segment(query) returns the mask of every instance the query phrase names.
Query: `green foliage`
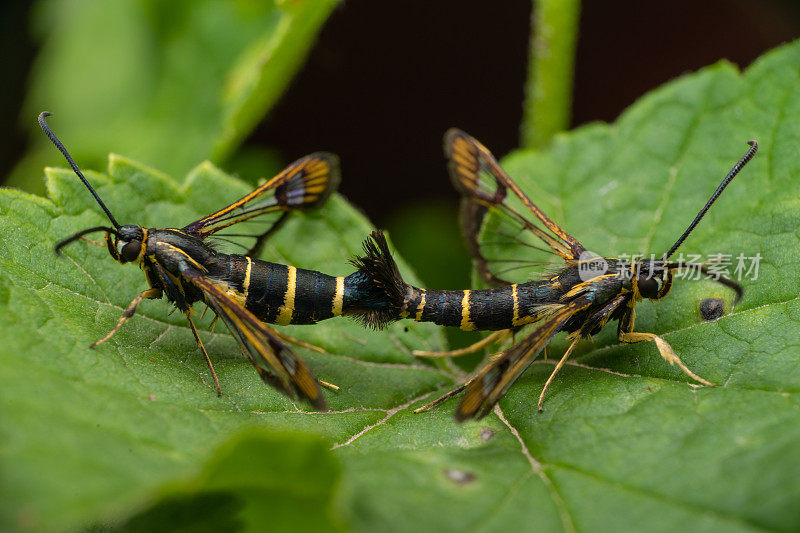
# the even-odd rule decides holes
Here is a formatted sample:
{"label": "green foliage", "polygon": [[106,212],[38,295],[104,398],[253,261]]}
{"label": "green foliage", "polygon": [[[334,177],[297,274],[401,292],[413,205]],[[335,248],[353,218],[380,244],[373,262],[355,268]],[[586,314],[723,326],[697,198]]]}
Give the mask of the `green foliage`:
{"label": "green foliage", "polygon": [[[262,385],[223,327],[202,333],[221,378],[224,397],[214,396],[205,366],[180,316],[167,316],[164,302],[148,302],[114,339],[92,351],[86,346],[104,334],[144,282],[140,272],[112,263],[103,249],[78,242],[57,259],[51,245],[74,230],[104,222],[78,181],[66,171],[48,171],[49,200],[13,191],[0,192],[0,414],[0,518],[12,528],[65,529],[91,523],[126,523],[132,529],[178,520],[201,506],[218,527],[260,524],[280,529],[299,523],[359,530],[633,530],[798,530],[800,418],[798,231],[800,224],[800,128],[800,45],[792,44],[768,54],[742,74],[724,62],[678,80],[640,100],[613,125],[594,125],[557,137],[547,152],[520,151],[503,161],[508,171],[550,215],[592,250],[606,255],[642,252],[660,254],[674,241],[753,137],[763,148],[684,245],[684,253],[762,255],[758,280],[746,281],[744,301],[719,321],[702,322],[697,307],[703,297],[724,297],[730,306],[730,292],[711,281],[678,281],[667,300],[640,303],[636,330],[660,333],[694,371],[720,385],[701,389],[663,361],[651,344],[618,346],[611,328],[583,346],[580,358],[556,378],[541,415],[534,404],[554,361],[540,361],[513,387],[496,412],[481,421],[457,425],[451,420],[455,399],[421,416],[409,411],[453,385],[455,377],[412,359],[408,350],[440,344],[436,328],[407,321],[383,333],[366,331],[343,319],[285,331],[327,349],[327,356],[299,350],[317,374],[343,387],[338,393],[326,392],[332,413],[310,413]],[[186,223],[248,189],[206,163],[194,170],[183,185],[123,158],[112,155],[107,175],[89,174],[120,220],[159,226]],[[271,259],[342,275],[370,226],[337,196],[322,212],[296,217],[274,238],[265,254]],[[257,499],[281,498],[281,512],[265,523]],[[238,431],[256,426],[264,432],[227,441]]]}
{"label": "green foliage", "polygon": [[216,0],[125,0],[101,4],[84,0],[41,2],[35,24],[44,44],[36,64],[23,114],[24,124],[31,129],[33,145],[7,184],[39,192],[38,169],[58,161],[46,139],[38,131],[35,118],[41,110],[50,110],[57,118],[57,132],[68,140],[74,156],[88,166],[100,166],[106,153],[115,150],[179,176],[205,157],[217,162],[227,159],[280,96],[306,56],[321,25],[335,6],[336,0],[276,1],[260,2]]}

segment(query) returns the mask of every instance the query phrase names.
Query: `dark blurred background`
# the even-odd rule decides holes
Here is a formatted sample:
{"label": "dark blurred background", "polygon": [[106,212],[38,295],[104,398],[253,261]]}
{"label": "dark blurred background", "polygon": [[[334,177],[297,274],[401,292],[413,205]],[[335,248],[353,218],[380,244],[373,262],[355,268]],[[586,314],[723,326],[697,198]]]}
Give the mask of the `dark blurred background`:
{"label": "dark blurred background", "polygon": [[[498,156],[518,146],[530,26],[531,2],[518,0],[498,4],[471,0],[446,0],[391,3],[357,0],[344,3],[330,18],[308,62],[281,103],[248,142],[269,143],[290,154],[301,154],[318,145],[340,154],[346,174],[341,190],[379,225],[408,204],[424,199],[454,199],[441,154],[441,136],[448,127],[457,126],[476,136]],[[607,2],[586,1],[582,6],[575,84],[573,126],[596,120],[612,121],[642,94],[687,71],[695,70],[724,58],[743,68],[766,50],[800,35],[800,1],[749,2],[732,0],[676,1],[667,3],[619,0]]]}
{"label": "dark blurred background", "polygon": [[[330,150],[341,155],[344,179],[340,190],[380,227],[388,227],[398,248],[417,269],[425,283],[443,288],[457,288],[467,282],[468,261],[460,242],[456,221],[456,197],[449,185],[441,152],[441,137],[446,128],[456,125],[478,137],[499,156],[518,146],[529,37],[531,2],[523,0],[494,3],[464,0],[385,2],[346,0],[334,10],[304,66],[280,101],[247,139],[244,146],[273,146],[286,162],[313,150]],[[725,58],[743,68],[769,48],[800,36],[800,3],[793,0],[766,0],[756,3],[737,0],[676,0],[668,3],[617,0],[584,3],[581,14],[574,97],[573,126],[596,120],[611,121],[642,94],[675,77]],[[28,143],[19,114],[31,63],[38,52],[30,32],[31,5],[25,2],[5,2],[2,9],[0,38],[4,80],[1,86],[0,175],[6,176]]]}

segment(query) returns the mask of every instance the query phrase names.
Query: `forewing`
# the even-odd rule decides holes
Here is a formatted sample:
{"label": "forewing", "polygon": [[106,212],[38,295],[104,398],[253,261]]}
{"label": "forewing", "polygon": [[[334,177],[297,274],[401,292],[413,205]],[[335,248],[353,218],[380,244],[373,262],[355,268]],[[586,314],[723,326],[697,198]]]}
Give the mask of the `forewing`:
{"label": "forewing", "polygon": [[338,159],[333,153],[317,152],[297,160],[277,175],[245,196],[220,210],[194,222],[184,227],[183,231],[202,238],[206,238],[228,227],[263,216],[263,221],[259,220],[259,231],[252,234],[256,236],[270,232],[283,221],[282,215],[291,211],[309,209],[321,206],[336,189],[340,181]]}
{"label": "forewing", "polygon": [[520,342],[495,356],[475,374],[458,407],[455,416],[457,422],[472,418],[482,418],[491,411],[494,406],[528,367],[551,339],[574,314],[590,306],[592,302],[588,297],[580,296],[556,311],[546,319],[529,335]]}
{"label": "forewing", "polygon": [[[556,255],[566,260],[575,260],[586,250],[577,240],[566,232],[537,207],[499,165],[489,150],[472,137],[457,129],[450,129],[445,136],[444,148],[452,183],[462,196],[461,213],[461,224],[470,252],[483,279],[494,284],[499,284],[529,280],[545,261],[552,258],[541,254]],[[515,208],[508,197],[509,189],[521,204],[521,209]],[[490,211],[496,215],[489,220],[486,216]]]}
{"label": "forewing", "polygon": [[206,301],[223,320],[264,381],[291,398],[299,398],[309,403],[317,410],[326,410],[327,406],[318,381],[304,362],[263,323],[254,315],[196,270],[190,267],[182,267],[181,272],[183,277],[203,292]]}

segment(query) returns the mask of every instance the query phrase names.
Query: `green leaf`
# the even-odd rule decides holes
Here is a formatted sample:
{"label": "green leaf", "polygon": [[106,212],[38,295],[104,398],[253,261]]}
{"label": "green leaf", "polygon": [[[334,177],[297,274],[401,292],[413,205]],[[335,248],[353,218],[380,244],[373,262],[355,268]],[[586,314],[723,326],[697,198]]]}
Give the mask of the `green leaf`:
{"label": "green leaf", "polygon": [[[0,193],[0,370],[0,519],[18,529],[64,529],[86,524],[160,519],[155,510],[209,508],[209,522],[224,528],[242,510],[240,466],[230,465],[233,482],[213,486],[204,472],[225,478],[210,457],[234,432],[253,426],[325,437],[331,452],[319,450],[321,475],[311,476],[322,511],[308,519],[355,530],[638,530],[799,530],[800,463],[795,459],[800,442],[799,288],[800,166],[800,43],[771,51],[742,74],[725,62],[677,80],[638,101],[613,125],[593,125],[556,137],[550,150],[511,153],[503,165],[539,205],[589,249],[601,254],[664,253],[754,137],[762,148],[681,248],[684,253],[762,255],[758,279],[745,281],[745,300],[718,321],[702,322],[697,305],[704,297],[724,297],[730,310],[731,292],[712,281],[679,280],[666,300],[639,303],[636,330],[662,334],[691,369],[720,385],[714,388],[694,387],[686,376],[662,360],[651,343],[619,346],[612,327],[582,345],[580,354],[554,381],[540,415],[535,401],[555,361],[537,361],[485,420],[457,425],[451,420],[456,398],[420,416],[410,411],[453,385],[452,376],[414,361],[407,350],[440,344],[437,328],[408,321],[384,333],[366,331],[343,319],[285,331],[329,350],[330,356],[299,350],[320,377],[342,386],[340,393],[325,392],[334,411],[320,415],[301,410],[260,382],[225,331],[203,332],[223,384],[223,398],[215,398],[204,363],[179,315],[168,317],[165,302],[144,302],[141,312],[114,339],[92,351],[85,347],[112,327],[125,305],[145,284],[140,272],[111,263],[105,250],[78,242],[59,260],[52,254],[52,243],[78,229],[104,222],[77,179],[65,171],[48,171],[50,201],[10,190]],[[114,155],[107,175],[89,174],[120,220],[160,226],[186,223],[244,192],[248,187],[204,163],[180,187],[158,173]],[[322,212],[296,217],[271,241],[267,257],[340,275],[370,226],[337,196]],[[311,489],[300,481],[311,474],[300,466],[287,477],[286,492]],[[297,511],[307,499],[289,497],[279,527],[290,527]],[[271,478],[270,463],[253,461],[253,477]],[[297,464],[295,455],[264,444],[265,453],[287,453],[287,465]],[[550,357],[562,353],[563,339],[556,340]],[[338,483],[333,464],[342,465]]]}
{"label": "green leaf", "polygon": [[34,170],[60,161],[47,140],[38,129],[35,118],[43,110],[51,111],[57,119],[54,127],[78,160],[88,167],[99,166],[108,152],[115,150],[180,176],[205,157],[220,163],[228,158],[283,93],[306,56],[320,28],[336,4],[336,0],[275,1],[261,2],[210,0],[153,1],[125,0],[101,5],[87,0],[42,2],[35,22],[44,43],[35,67],[22,118],[24,125],[31,130],[32,147],[7,184],[40,192],[40,183]]}
{"label": "green leaf", "polygon": [[154,505],[128,521],[121,529],[125,531],[201,531],[238,530],[259,531],[269,526],[270,531],[294,531],[301,530],[332,531],[340,530],[340,525],[333,512],[332,499],[339,474],[339,464],[328,451],[329,445],[324,439],[307,435],[289,434],[250,430],[225,443],[210,459],[202,472],[196,479],[169,487]]}

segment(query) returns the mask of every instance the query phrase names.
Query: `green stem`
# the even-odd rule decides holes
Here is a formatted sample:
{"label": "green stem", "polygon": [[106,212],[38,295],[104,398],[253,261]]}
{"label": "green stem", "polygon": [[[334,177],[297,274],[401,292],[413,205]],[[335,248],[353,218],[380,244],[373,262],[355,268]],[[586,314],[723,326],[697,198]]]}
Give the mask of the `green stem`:
{"label": "green stem", "polygon": [[573,71],[580,9],[580,0],[533,0],[528,76],[525,92],[523,120],[521,128],[521,147],[539,147],[545,145],[555,133],[566,130],[569,125],[572,100]]}

